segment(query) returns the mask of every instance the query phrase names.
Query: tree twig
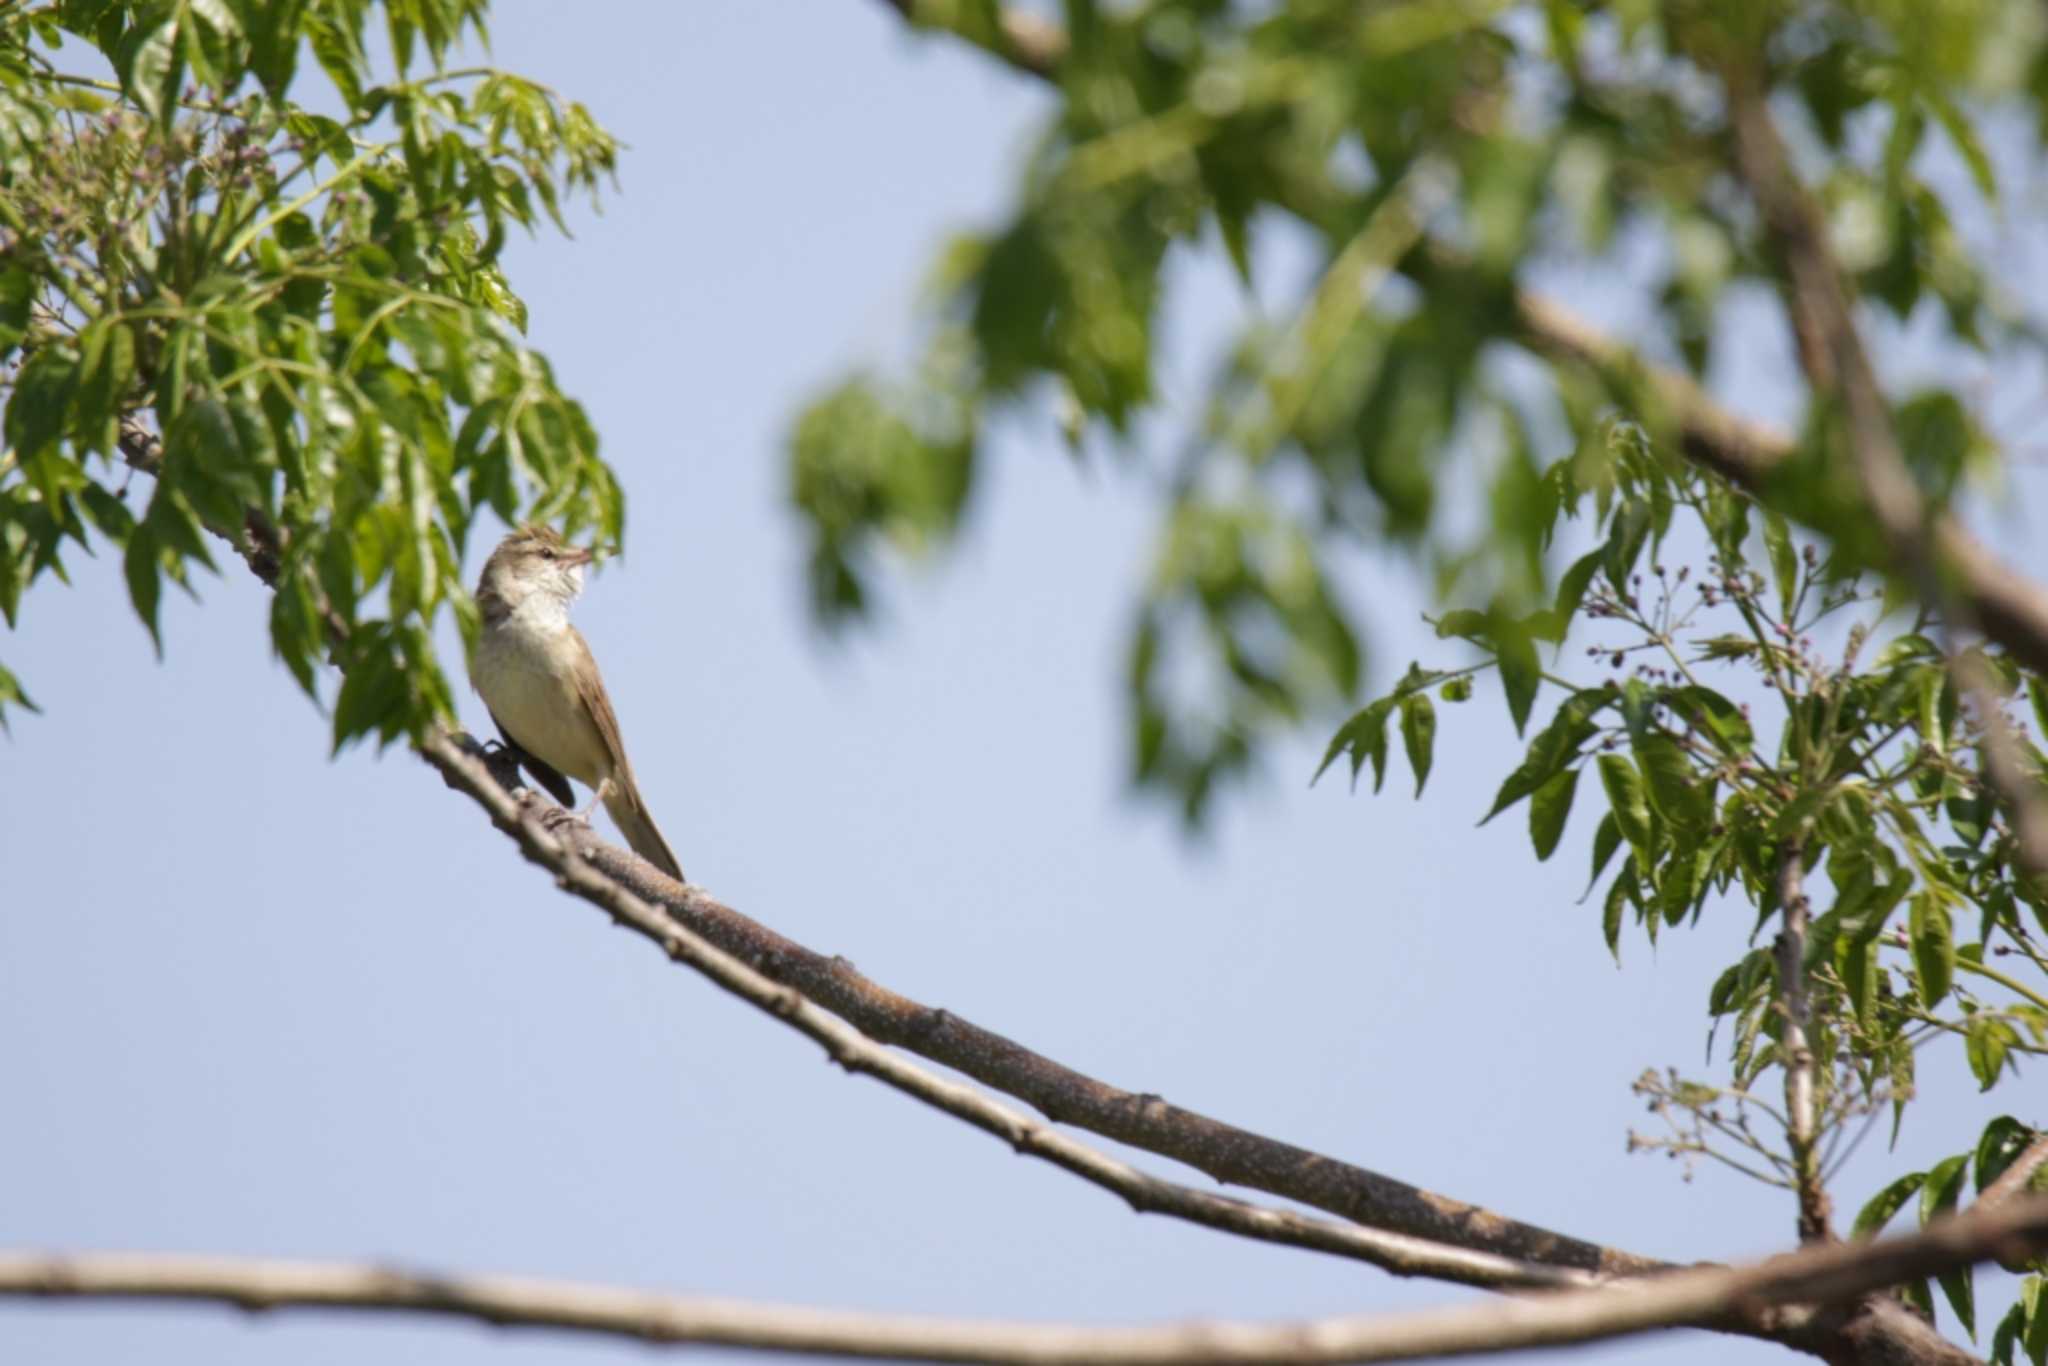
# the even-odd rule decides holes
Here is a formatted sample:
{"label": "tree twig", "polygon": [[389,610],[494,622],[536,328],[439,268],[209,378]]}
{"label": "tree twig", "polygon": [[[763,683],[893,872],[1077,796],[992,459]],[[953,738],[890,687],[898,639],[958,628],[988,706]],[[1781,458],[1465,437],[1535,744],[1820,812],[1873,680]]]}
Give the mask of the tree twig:
{"label": "tree twig", "polygon": [[1798,1198],[1798,1234],[1803,1244],[1830,1240],[1831,1201],[1823,1183],[1816,1139],[1814,1088],[1815,1058],[1809,1035],[1810,1007],[1805,965],[1810,906],[1804,888],[1803,843],[1795,837],[1782,849],[1776,886],[1782,927],[1776,943],[1779,1010],[1782,1016],[1781,1051],[1785,1075],[1787,1145],[1790,1151],[1792,1184]]}

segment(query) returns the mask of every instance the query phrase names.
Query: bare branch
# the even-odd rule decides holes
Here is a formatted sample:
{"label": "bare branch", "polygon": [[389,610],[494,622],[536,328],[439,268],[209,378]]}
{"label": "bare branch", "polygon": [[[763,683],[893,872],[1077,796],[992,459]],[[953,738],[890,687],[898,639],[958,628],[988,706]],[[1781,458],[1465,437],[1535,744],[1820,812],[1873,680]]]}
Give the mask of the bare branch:
{"label": "bare branch", "polygon": [[[1128,1092],[1076,1071],[951,1013],[906,998],[864,977],[845,959],[823,955],[762,926],[696,887],[674,883],[623,849],[599,839],[585,826],[569,826],[559,833],[575,857],[608,880],[776,983],[792,988],[873,1039],[902,1047],[1030,1104],[1049,1117],[1185,1163],[1226,1182],[1282,1195],[1378,1229],[1511,1260],[1602,1275],[1658,1269],[1663,1263],[1533,1226],[1175,1106],[1157,1095]],[[424,751],[446,775],[460,754],[445,741]],[[476,791],[474,774],[459,784],[486,805],[505,828],[497,803],[503,793]],[[612,910],[608,892],[592,885],[569,887]],[[1443,1275],[1444,1271],[1415,1268],[1406,1274]]]}
{"label": "bare branch", "polygon": [[1341,1317],[1292,1323],[1191,1322],[1148,1327],[1106,1328],[873,1315],[685,1296],[525,1278],[428,1275],[379,1266],[142,1254],[0,1255],[0,1296],[220,1301],[247,1309],[316,1308],[412,1312],[505,1325],[558,1328],[661,1344],[705,1344],[850,1357],[888,1357],[926,1361],[1137,1366],[1141,1364],[1380,1362],[1487,1353],[1600,1340],[1676,1326],[1716,1326],[1737,1311],[1779,1320],[1794,1333],[1827,1318],[1827,1312],[1772,1307],[1842,1302],[1911,1279],[2048,1247],[2048,1199],[2033,1197],[1938,1222],[1915,1234],[1886,1241],[1818,1246],[1746,1267],[1678,1271],[1598,1289],[1558,1292],[1397,1315]]}
{"label": "bare branch", "polygon": [[689,892],[634,855],[607,845],[528,792],[523,801],[508,794],[484,763],[466,750],[473,740],[446,735],[429,738],[421,752],[449,783],[473,797],[531,860],[553,871],[563,889],[599,907],[714,983],[810,1037],[847,1071],[865,1074],[999,1138],[1020,1153],[1041,1158],[1124,1198],[1136,1211],[1160,1213],[1251,1238],[1352,1257],[1393,1272],[1490,1287],[1559,1287],[1594,1283],[1586,1273],[1519,1262],[1506,1256],[1433,1244],[1424,1240],[1261,1206],[1156,1178],[894,1054],[808,999],[799,989],[715,944],[640,889],[629,886],[603,865],[628,861],[646,883]]}

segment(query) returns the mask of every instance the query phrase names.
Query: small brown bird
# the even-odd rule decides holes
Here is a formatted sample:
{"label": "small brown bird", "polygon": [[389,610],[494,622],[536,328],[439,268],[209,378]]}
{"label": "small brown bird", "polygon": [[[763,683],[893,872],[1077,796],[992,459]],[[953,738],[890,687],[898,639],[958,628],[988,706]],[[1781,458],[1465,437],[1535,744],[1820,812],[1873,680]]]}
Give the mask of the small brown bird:
{"label": "small brown bird", "polygon": [[476,596],[484,624],[470,668],[472,685],[482,697],[510,753],[536,781],[567,808],[575,805],[565,773],[594,790],[585,818],[601,800],[628,844],[642,857],[679,881],[683,876],[675,856],[653,820],[636,785],[613,710],[592,652],[568,618],[569,604],[581,591],[591,551],[569,545],[549,527],[525,526],[505,538],[484,565]]}

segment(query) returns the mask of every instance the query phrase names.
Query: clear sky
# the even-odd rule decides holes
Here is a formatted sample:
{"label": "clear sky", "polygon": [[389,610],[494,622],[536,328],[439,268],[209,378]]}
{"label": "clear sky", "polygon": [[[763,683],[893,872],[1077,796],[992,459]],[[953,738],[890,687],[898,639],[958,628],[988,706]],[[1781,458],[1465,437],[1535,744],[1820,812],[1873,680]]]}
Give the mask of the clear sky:
{"label": "clear sky", "polygon": [[[587,102],[630,146],[606,212],[509,252],[536,341],[588,407],[630,498],[627,557],[598,575],[581,609],[649,801],[693,879],[781,931],[1105,1079],[1574,1235],[1675,1259],[1757,1255],[1792,1241],[1790,1199],[1732,1176],[1624,1154],[1643,1067],[1701,1067],[1707,985],[1750,928],[1738,908],[1612,965],[1582,892],[1590,821],[1576,821],[1551,864],[1534,865],[1520,819],[1473,828],[1512,757],[1497,697],[1446,715],[1427,800],[1308,785],[1321,736],[1303,737],[1198,845],[1124,788],[1120,645],[1154,510],[1137,482],[1022,431],[1002,444],[965,548],[940,571],[899,583],[882,631],[827,647],[802,618],[799,537],[782,501],[782,440],[801,399],[849,365],[901,355],[919,278],[944,232],[996,213],[1045,96],[966,52],[913,39],[873,0],[568,7],[500,6],[495,58]],[[1099,1321],[1321,1314],[1455,1302],[1464,1292],[1152,1218],[859,1078],[559,893],[404,752],[326,759],[326,725],[267,654],[262,591],[239,570],[167,604],[162,662],[129,611],[113,556],[33,593],[5,655],[44,708],[0,742],[0,1245],[365,1257],[866,1309]],[[600,1363],[646,1357],[628,1346],[396,1318],[242,1317],[221,1309],[0,1304],[0,1359],[23,1363]],[[1958,1150],[1990,1114],[1944,1069],[1890,1156],[1873,1142],[1838,1189],[1849,1213],[1890,1173]],[[1427,645],[1414,578],[1391,565],[1352,586],[1370,613],[1373,676],[1383,688]],[[1724,391],[1752,412],[1783,415],[1784,339],[1751,327],[1731,355]],[[1785,1359],[1779,1348],[1675,1334],[1602,1349],[1602,1358],[1682,1363]],[[1196,271],[1181,328],[1211,335],[1239,304],[1219,271]],[[1632,314],[1615,282],[1564,281],[1577,303],[1624,327]]]}

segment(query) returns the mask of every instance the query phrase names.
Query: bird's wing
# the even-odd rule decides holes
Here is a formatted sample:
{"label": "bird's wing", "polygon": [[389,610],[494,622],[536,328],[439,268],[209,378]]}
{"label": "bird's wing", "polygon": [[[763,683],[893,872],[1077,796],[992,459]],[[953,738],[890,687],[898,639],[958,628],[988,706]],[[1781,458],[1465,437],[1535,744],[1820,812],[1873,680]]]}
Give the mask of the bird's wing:
{"label": "bird's wing", "polygon": [[574,791],[563,774],[528,751],[517,742],[503,723],[493,713],[492,718],[506,749],[513,759],[550,795],[564,808],[575,809]]}
{"label": "bird's wing", "polygon": [[653,820],[638,789],[624,750],[618,723],[588,647],[581,634],[571,627],[569,633],[586,666],[575,671],[579,694],[600,735],[611,762],[612,791],[605,798],[606,807],[630,846],[643,858],[679,882],[685,879],[674,852]]}
{"label": "bird's wing", "polygon": [[584,637],[572,625],[567,632],[580,656],[579,665],[573,672],[575,683],[588,714],[595,724],[608,756],[612,773],[622,787],[632,787],[631,769],[624,748],[620,728],[592,654]]}

